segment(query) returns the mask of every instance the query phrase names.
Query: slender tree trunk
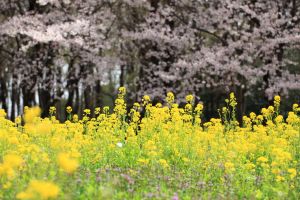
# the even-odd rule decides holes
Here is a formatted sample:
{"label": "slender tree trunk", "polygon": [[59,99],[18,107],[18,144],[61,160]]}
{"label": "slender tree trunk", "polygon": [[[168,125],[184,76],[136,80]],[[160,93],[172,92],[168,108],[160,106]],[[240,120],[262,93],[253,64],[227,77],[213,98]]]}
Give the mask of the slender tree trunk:
{"label": "slender tree trunk", "polygon": [[44,89],[39,89],[38,92],[39,96],[39,100],[40,106],[42,110],[42,117],[47,117],[48,115],[49,110],[51,105],[51,96],[49,91]]}
{"label": "slender tree trunk", "polygon": [[238,86],[237,89],[236,93],[237,97],[236,97],[238,102],[237,109],[237,113],[238,121],[241,122],[242,122],[242,118],[245,114],[245,91],[242,87]]}
{"label": "slender tree trunk", "polygon": [[120,68],[120,87],[124,86],[125,82],[125,65],[121,65]]}
{"label": "slender tree trunk", "polygon": [[74,108],[74,113],[77,113],[80,117],[81,113],[81,101],[82,101],[79,89],[79,87],[77,87],[75,91],[76,99],[75,97]]}
{"label": "slender tree trunk", "polygon": [[16,111],[15,107],[16,108],[18,96],[19,95],[13,83],[12,87],[12,91],[11,102],[11,111],[10,118],[13,122],[16,116],[15,115]]}
{"label": "slender tree trunk", "polygon": [[93,107],[92,94],[93,91],[92,91],[90,86],[87,86],[83,93],[84,97],[84,109],[91,109],[92,111]]}
{"label": "slender tree trunk", "polygon": [[101,96],[102,89],[101,86],[101,82],[100,80],[96,82],[96,85],[94,89],[95,93],[95,106],[103,106],[103,104]]}
{"label": "slender tree trunk", "polygon": [[0,83],[0,100],[2,105],[2,109],[6,110],[7,112],[7,102],[6,104],[7,96],[7,89],[6,82],[4,78],[1,78]]}
{"label": "slender tree trunk", "polygon": [[27,89],[25,85],[22,89],[23,97],[24,106],[33,106],[35,103],[35,93],[31,90],[33,89]]}
{"label": "slender tree trunk", "polygon": [[16,90],[18,95],[17,96],[16,102],[17,110],[17,115],[20,116],[22,112],[22,108],[21,101],[20,102],[21,96],[20,89],[18,87],[20,86],[17,86],[17,89]]}

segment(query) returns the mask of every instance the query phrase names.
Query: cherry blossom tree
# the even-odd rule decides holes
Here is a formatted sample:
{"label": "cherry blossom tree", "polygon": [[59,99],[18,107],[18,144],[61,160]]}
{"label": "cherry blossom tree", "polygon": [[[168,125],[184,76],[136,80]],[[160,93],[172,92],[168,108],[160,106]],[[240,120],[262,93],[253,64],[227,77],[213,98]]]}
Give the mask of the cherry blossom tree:
{"label": "cherry blossom tree", "polygon": [[[149,73],[150,76],[144,76],[145,80],[157,77],[162,87],[154,87],[146,81],[144,90],[164,90],[173,89],[175,83],[180,80],[179,86],[175,88],[178,93],[186,93],[186,89],[196,91],[206,87],[224,87],[230,89],[236,87],[249,88],[259,83],[265,91],[267,96],[271,98],[274,94],[280,92],[287,93],[288,89],[299,88],[299,74],[292,74],[288,68],[293,62],[284,55],[287,50],[299,48],[299,8],[300,4],[296,1],[252,1],[248,0],[238,1],[231,0],[221,1],[156,1],[155,9],[149,10],[146,22],[139,25],[140,30],[127,34],[140,43],[140,51],[143,55],[141,62],[149,58],[154,62],[147,62],[148,67],[142,67],[143,73]],[[154,48],[149,48],[148,42]]]}
{"label": "cherry blossom tree", "polygon": [[232,91],[236,92],[241,103],[239,111],[243,113],[245,109],[244,97],[254,91],[262,90],[265,97],[270,100],[275,94],[288,95],[289,90],[300,90],[299,71],[292,71],[291,67],[299,67],[299,62],[294,62],[293,58],[287,56],[291,49],[299,49],[300,37],[299,13],[300,3],[296,1],[230,0],[221,1],[217,0],[211,1],[152,1],[144,22],[138,25],[138,30],[126,34],[134,41],[138,41],[140,64],[141,62],[139,86],[142,92],[146,91],[154,96],[164,93],[169,90],[175,91],[181,100],[186,93],[202,94],[212,91],[216,98],[210,99],[208,103],[212,104],[219,99],[219,95]]}

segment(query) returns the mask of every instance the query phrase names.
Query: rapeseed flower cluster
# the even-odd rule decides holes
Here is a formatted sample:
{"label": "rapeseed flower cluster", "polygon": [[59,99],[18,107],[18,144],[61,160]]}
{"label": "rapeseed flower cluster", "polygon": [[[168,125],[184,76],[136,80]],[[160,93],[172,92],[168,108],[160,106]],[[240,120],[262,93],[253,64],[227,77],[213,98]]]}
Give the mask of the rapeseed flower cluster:
{"label": "rapeseed flower cluster", "polygon": [[3,157],[3,163],[0,164],[0,176],[6,176],[7,179],[13,179],[15,177],[16,171],[19,167],[20,168],[23,162],[23,159],[19,156],[15,154],[8,154]]}
{"label": "rapeseed flower cluster", "polygon": [[65,172],[69,173],[73,173],[78,167],[78,165],[79,165],[77,160],[72,158],[66,153],[60,153],[58,156],[58,161],[59,165]]}
{"label": "rapeseed flower cluster", "polygon": [[66,107],[67,121],[61,124],[55,117],[56,107],[50,107],[50,117],[41,119],[39,107],[25,108],[24,116],[19,116],[14,122],[7,120],[5,111],[0,109],[0,199],[7,199],[116,199],[144,199],[150,196],[162,199],[171,199],[176,192],[179,199],[204,198],[217,198],[298,199],[300,187],[299,167],[300,149],[300,110],[298,104],[294,104],[286,117],[280,113],[280,96],[275,96],[273,104],[257,113],[252,112],[243,118],[243,123],[239,124],[236,118],[237,99],[232,92],[225,101],[226,106],[219,110],[220,118],[213,118],[206,122],[201,119],[205,106],[192,95],[186,96],[184,107],[178,106],[174,93],[168,92],[164,102],[153,105],[150,96],[145,95],[140,103],[134,103],[132,108],[128,108],[126,102],[126,89],[121,87],[111,113],[109,107],[97,108],[93,110],[85,109],[82,116],[74,115],[71,107]]}
{"label": "rapeseed flower cluster", "polygon": [[35,180],[31,180],[28,186],[25,191],[18,193],[16,197],[18,199],[53,199],[57,197],[59,192],[59,187],[53,183],[48,181]]}

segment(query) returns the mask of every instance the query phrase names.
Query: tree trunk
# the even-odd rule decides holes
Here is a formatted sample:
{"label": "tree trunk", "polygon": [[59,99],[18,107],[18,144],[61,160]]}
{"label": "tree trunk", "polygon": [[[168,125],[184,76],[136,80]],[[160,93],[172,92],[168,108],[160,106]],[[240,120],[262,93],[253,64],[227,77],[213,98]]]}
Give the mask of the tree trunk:
{"label": "tree trunk", "polygon": [[51,95],[49,91],[44,89],[39,89],[38,91],[40,108],[42,109],[42,115],[41,115],[43,118],[48,116],[49,112],[48,114],[51,104]]}
{"label": "tree trunk", "polygon": [[6,110],[7,112],[7,102],[6,104],[7,96],[7,89],[6,82],[4,78],[1,78],[0,83],[0,100],[2,105],[2,109]]}
{"label": "tree trunk", "polygon": [[120,87],[123,87],[125,83],[125,65],[121,65],[120,68]]}

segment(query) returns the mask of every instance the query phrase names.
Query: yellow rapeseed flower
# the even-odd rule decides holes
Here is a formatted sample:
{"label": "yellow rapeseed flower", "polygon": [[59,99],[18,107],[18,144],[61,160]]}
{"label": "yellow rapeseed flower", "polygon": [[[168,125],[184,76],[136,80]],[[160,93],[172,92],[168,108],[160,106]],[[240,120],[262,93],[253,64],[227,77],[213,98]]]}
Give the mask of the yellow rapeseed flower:
{"label": "yellow rapeseed flower", "polygon": [[26,190],[23,192],[18,193],[16,197],[18,199],[50,199],[57,198],[57,197],[59,193],[59,187],[55,184],[51,182],[47,181],[37,180],[31,180]]}
{"label": "yellow rapeseed flower", "polygon": [[167,94],[166,101],[169,105],[172,105],[174,103],[175,97],[173,93],[172,92],[168,92]]}
{"label": "yellow rapeseed flower", "polygon": [[69,115],[72,111],[72,107],[71,106],[67,106],[66,111]]}
{"label": "yellow rapeseed flower", "polygon": [[56,107],[52,106],[53,107],[50,107],[49,111],[50,115],[55,115],[56,111]]}
{"label": "yellow rapeseed flower", "polygon": [[15,123],[17,124],[21,124],[22,120],[21,116],[19,116],[15,118]]}
{"label": "yellow rapeseed flower", "polygon": [[185,98],[187,103],[190,104],[192,104],[193,103],[194,97],[193,95],[187,95]]}
{"label": "yellow rapeseed flower", "polygon": [[90,115],[91,114],[91,110],[89,109],[84,109],[84,114],[86,115]]}
{"label": "yellow rapeseed flower", "polygon": [[4,109],[0,109],[0,117],[6,117],[6,113]]}
{"label": "yellow rapeseed flower", "polygon": [[77,114],[74,114],[73,117],[72,117],[74,122],[78,122],[79,118]]}
{"label": "yellow rapeseed flower", "polygon": [[278,175],[276,177],[276,181],[279,182],[281,182],[285,180],[286,179],[282,176]]}
{"label": "yellow rapeseed flower", "polygon": [[276,109],[278,111],[280,104],[281,99],[280,96],[276,95],[274,98],[274,106]]}
{"label": "yellow rapeseed flower", "polygon": [[7,175],[5,176],[10,180],[15,178],[16,172],[15,170],[19,168],[22,164],[23,163],[23,159],[19,156],[14,154],[8,154],[3,157],[3,163],[0,164],[0,178],[2,174],[3,175]]}
{"label": "yellow rapeseed flower", "polygon": [[225,162],[224,167],[225,167],[225,171],[227,172],[231,172],[235,171],[235,168],[234,163],[230,162]]}
{"label": "yellow rapeseed flower", "polygon": [[100,114],[101,108],[100,107],[96,107],[95,110],[95,114],[98,115]]}
{"label": "yellow rapeseed flower", "polygon": [[65,153],[60,153],[58,156],[58,163],[61,168],[66,172],[69,173],[73,173],[77,169],[79,165],[77,160],[70,157],[69,154]]}
{"label": "yellow rapeseed flower", "polygon": [[297,170],[294,168],[290,168],[287,170],[289,174],[291,179],[294,179],[295,178],[297,174]]}
{"label": "yellow rapeseed flower", "polygon": [[125,87],[121,87],[118,89],[119,95],[124,96],[126,93],[126,88]]}
{"label": "yellow rapeseed flower", "polygon": [[41,113],[41,109],[38,107],[33,107],[31,108],[27,108],[29,109],[25,110],[24,119],[25,123],[33,123],[35,119],[35,118],[39,117]]}
{"label": "yellow rapeseed flower", "polygon": [[264,163],[268,162],[268,158],[267,158],[263,156],[259,157],[257,160],[257,162]]}
{"label": "yellow rapeseed flower", "polygon": [[237,105],[237,101],[235,96],[233,92],[231,92],[230,95],[229,104],[231,107],[235,107]]}
{"label": "yellow rapeseed flower", "polygon": [[160,165],[164,168],[169,168],[169,166],[168,162],[164,159],[159,159],[159,161]]}
{"label": "yellow rapeseed flower", "polygon": [[21,166],[22,162],[23,164],[23,160],[20,156],[13,154],[7,154],[9,155],[5,155],[3,159],[3,163],[9,166],[9,167],[14,168]]}
{"label": "yellow rapeseed flower", "polygon": [[299,112],[300,110],[299,105],[297,104],[293,104],[293,106],[292,107],[294,112]]}

